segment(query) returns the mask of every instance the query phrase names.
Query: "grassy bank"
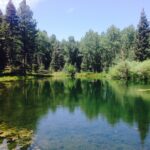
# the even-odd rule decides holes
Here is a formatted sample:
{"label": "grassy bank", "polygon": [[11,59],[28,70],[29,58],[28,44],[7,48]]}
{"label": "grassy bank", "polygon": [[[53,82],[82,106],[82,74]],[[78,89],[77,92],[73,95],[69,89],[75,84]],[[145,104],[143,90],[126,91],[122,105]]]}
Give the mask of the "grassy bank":
{"label": "grassy bank", "polygon": [[[26,76],[22,76],[6,75],[0,76],[0,82],[14,81],[28,79],[43,78],[48,78],[52,77],[53,79],[57,79],[70,78],[70,75],[64,72],[54,72],[50,74],[39,74],[35,73],[29,74]],[[100,73],[86,72],[82,72],[80,73],[76,73],[75,78],[80,79],[101,79],[106,78],[106,74],[104,73]]]}
{"label": "grassy bank", "polygon": [[[127,60],[125,61],[120,62],[111,68],[110,68],[108,73],[107,74],[104,72],[100,73],[86,72],[75,73],[75,78],[80,79],[108,79],[125,81],[140,82],[149,82],[150,80],[150,60],[142,61],[144,62],[128,61]],[[71,76],[71,74],[61,71],[62,72],[57,72],[49,73],[51,72],[43,73],[44,72],[38,73],[32,73],[28,74],[25,77],[21,76],[4,75],[0,77],[0,82],[5,81],[13,81],[25,79],[40,78],[44,78],[44,77],[48,78],[51,77],[55,79],[59,79],[70,78]]]}
{"label": "grassy bank", "polygon": [[3,82],[14,81],[28,79],[33,79],[35,77],[31,76],[25,76],[27,77],[19,76],[1,76],[0,78],[0,82]]}
{"label": "grassy bank", "polygon": [[[100,73],[86,72],[79,72],[81,73],[76,73],[74,78],[79,79],[99,79],[106,78],[106,73]],[[71,78],[71,77],[68,73],[62,72],[55,72],[51,74],[51,77],[55,79],[56,79],[59,78],[57,79],[62,78]]]}
{"label": "grassy bank", "polygon": [[69,77],[69,75],[63,72],[55,72],[51,74],[46,74],[36,73],[32,73],[25,75],[27,76],[14,75],[8,74],[10,75],[5,75],[5,74],[0,76],[0,82],[7,82],[11,81],[26,80],[32,79],[47,78],[51,78],[49,77],[58,78],[65,78]]}
{"label": "grassy bank", "polygon": [[0,77],[0,82],[16,81],[19,80],[26,80],[38,78],[50,77],[53,75],[46,74],[32,73],[25,75],[27,76],[19,75],[15,75],[10,73],[8,74],[1,74]]}
{"label": "grassy bank", "polygon": [[77,79],[101,79],[106,78],[107,74],[106,76],[106,73],[100,73],[86,72],[80,72],[82,73],[77,73],[76,76]]}

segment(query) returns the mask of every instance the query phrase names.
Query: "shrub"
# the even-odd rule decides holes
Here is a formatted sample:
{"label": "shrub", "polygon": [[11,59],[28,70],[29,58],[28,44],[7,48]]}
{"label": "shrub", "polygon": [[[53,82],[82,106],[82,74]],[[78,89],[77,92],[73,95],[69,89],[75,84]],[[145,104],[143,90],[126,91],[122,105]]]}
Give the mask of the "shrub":
{"label": "shrub", "polygon": [[128,80],[130,77],[130,65],[128,61],[124,61],[126,62],[120,62],[116,65],[111,68],[109,72],[110,76],[114,79],[124,79]]}
{"label": "shrub", "polygon": [[111,68],[110,67],[109,74],[112,77],[110,78],[117,79],[131,80],[138,81],[146,81],[150,80],[150,60],[146,60],[142,62],[136,62],[134,61],[130,62],[128,61],[120,62],[116,65]]}
{"label": "shrub", "polygon": [[150,60],[147,60],[142,62],[136,63],[138,64],[134,67],[132,73],[133,71],[132,77],[134,80],[138,80],[136,79],[140,80],[144,80],[145,81],[150,79]]}
{"label": "shrub", "polygon": [[65,67],[65,71],[72,77],[74,77],[76,73],[76,69],[75,66],[74,66],[70,64],[66,64]]}

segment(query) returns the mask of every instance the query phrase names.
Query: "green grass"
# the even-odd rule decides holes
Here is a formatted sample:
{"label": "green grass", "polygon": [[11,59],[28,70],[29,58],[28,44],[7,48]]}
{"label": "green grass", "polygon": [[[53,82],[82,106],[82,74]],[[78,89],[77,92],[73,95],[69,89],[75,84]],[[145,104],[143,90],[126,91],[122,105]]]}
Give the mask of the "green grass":
{"label": "green grass", "polygon": [[66,73],[62,71],[60,72],[53,72],[51,75],[52,77],[57,78],[66,78],[70,76]]}
{"label": "green grass", "polygon": [[0,78],[0,82],[3,82],[14,81],[26,79],[32,79],[34,77],[30,76],[23,77],[21,76],[3,76],[1,77]]}
{"label": "green grass", "polygon": [[150,89],[138,89],[138,92],[150,92]]}
{"label": "green grass", "polygon": [[19,80],[29,79],[40,78],[46,78],[44,77],[49,78],[49,77],[58,78],[65,78],[69,76],[65,73],[63,72],[55,72],[51,74],[43,74],[39,73],[41,74],[37,73],[31,73],[26,76],[13,76],[9,75],[8,77],[8,75],[0,76],[0,82],[16,81]]}
{"label": "green grass", "polygon": [[0,77],[0,82],[13,81],[19,80],[20,78],[21,77],[13,76],[4,76]]}
{"label": "green grass", "polygon": [[[25,76],[5,76],[5,75],[0,77],[0,82],[14,81],[27,79],[42,78],[50,78],[52,77],[54,79],[63,79],[71,77],[69,76],[70,75],[64,72],[54,72],[50,74],[33,73],[29,74],[28,75],[24,77]],[[102,79],[107,77],[106,73],[100,73],[86,72],[82,72],[80,73],[76,73],[75,78],[80,79]]]}
{"label": "green grass", "polygon": [[81,79],[88,79],[86,78],[91,79],[102,79],[107,77],[106,73],[100,73],[86,72],[80,72],[82,73],[78,73],[76,74],[76,78]]}

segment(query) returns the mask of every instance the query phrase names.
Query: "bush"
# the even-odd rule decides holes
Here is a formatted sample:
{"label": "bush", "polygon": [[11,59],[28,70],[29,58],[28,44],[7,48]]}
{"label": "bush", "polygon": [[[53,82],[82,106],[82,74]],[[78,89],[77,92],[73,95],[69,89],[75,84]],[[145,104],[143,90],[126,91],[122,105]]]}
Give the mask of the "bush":
{"label": "bush", "polygon": [[148,60],[138,63],[138,65],[136,65],[133,71],[134,71],[134,74],[133,79],[137,79],[146,81],[150,79],[150,60]]}
{"label": "bush", "polygon": [[120,62],[116,65],[111,68],[110,67],[109,74],[112,77],[110,78],[117,79],[131,80],[138,81],[146,81],[150,80],[150,60],[146,60],[142,62],[136,62],[134,61],[130,62],[128,61]]}
{"label": "bush", "polygon": [[76,69],[75,66],[74,66],[70,64],[66,64],[65,67],[65,71],[72,77],[74,77],[76,73]]}
{"label": "bush", "polygon": [[127,61],[123,62],[121,62],[114,66],[110,69],[109,74],[113,79],[123,79],[128,80],[130,77],[130,63]]}

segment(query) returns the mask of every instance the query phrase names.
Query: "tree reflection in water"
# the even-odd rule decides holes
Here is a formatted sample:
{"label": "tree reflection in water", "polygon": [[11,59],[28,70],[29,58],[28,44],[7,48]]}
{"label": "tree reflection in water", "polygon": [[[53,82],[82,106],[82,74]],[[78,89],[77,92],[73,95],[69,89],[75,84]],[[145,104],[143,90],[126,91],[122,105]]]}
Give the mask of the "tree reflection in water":
{"label": "tree reflection in water", "polygon": [[[113,82],[102,81],[98,80],[68,80],[70,79],[62,80],[51,80],[35,80],[14,82],[0,85],[0,123],[5,123],[13,128],[20,129],[25,129],[31,131],[36,131],[37,126],[37,122],[41,119],[43,115],[47,114],[49,110],[55,113],[60,106],[67,109],[70,113],[74,113],[75,109],[78,108],[82,111],[89,120],[96,120],[100,116],[104,117],[110,125],[114,127],[118,122],[122,121],[132,126],[137,123],[138,131],[143,145],[149,131],[150,117],[150,93],[146,92],[139,92],[138,89],[143,88],[148,88],[148,85],[125,85]],[[4,144],[7,142],[5,140]]]}

